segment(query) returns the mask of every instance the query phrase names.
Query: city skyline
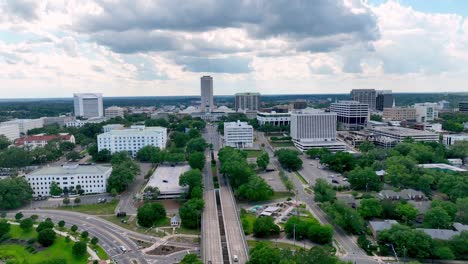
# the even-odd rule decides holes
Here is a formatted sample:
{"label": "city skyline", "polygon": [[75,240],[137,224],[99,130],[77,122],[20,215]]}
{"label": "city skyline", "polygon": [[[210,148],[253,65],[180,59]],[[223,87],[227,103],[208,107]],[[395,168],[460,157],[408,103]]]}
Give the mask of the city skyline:
{"label": "city skyline", "polygon": [[[315,2],[299,1],[295,6],[282,2],[259,1],[254,6],[251,1],[216,1],[184,3],[183,10],[179,1],[132,2],[64,1],[4,1],[0,3],[0,68],[1,98],[32,98],[49,97],[66,97],[73,93],[99,92],[111,96],[146,96],[198,95],[200,76],[211,75],[216,81],[215,95],[226,95],[241,92],[258,92],[262,94],[309,94],[348,93],[351,89],[370,88],[380,90],[431,92],[445,91],[456,92],[466,91],[468,48],[465,44],[468,39],[468,12],[459,1],[446,1],[442,4],[434,0],[405,0],[319,1]],[[242,8],[245,12],[226,12]],[[183,22],[177,17],[189,17]],[[168,16],[159,15],[162,9]]]}

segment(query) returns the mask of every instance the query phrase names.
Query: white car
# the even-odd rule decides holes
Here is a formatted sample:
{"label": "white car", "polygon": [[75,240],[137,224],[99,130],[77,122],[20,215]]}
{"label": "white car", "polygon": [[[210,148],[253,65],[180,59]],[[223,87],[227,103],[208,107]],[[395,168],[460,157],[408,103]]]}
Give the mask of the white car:
{"label": "white car", "polygon": [[125,253],[127,250],[124,246],[119,246],[119,249],[123,252]]}
{"label": "white car", "polygon": [[233,255],[233,260],[234,262],[238,262],[238,256],[237,255]]}

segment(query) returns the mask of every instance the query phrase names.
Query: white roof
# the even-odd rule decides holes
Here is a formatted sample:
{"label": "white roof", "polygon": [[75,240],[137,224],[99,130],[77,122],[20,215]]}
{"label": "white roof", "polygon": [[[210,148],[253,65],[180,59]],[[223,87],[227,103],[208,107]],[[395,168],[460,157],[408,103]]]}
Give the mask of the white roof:
{"label": "white roof", "polygon": [[159,188],[161,194],[184,193],[187,189],[187,187],[180,187],[179,182],[180,175],[190,170],[190,166],[186,165],[179,165],[174,167],[170,166],[159,166],[153,174],[147,184],[145,188],[150,186]]}
{"label": "white roof", "polygon": [[134,126],[133,128],[117,130],[113,130],[99,135],[99,136],[104,135],[120,135],[124,136],[129,135],[143,135],[157,133],[162,133],[168,130],[164,127],[150,127],[138,126]]}
{"label": "white roof", "polygon": [[443,163],[436,163],[432,164],[419,164],[418,166],[423,168],[430,169],[441,169],[455,171],[460,172],[464,172],[468,171],[466,169],[458,168],[458,167]]}
{"label": "white roof", "polygon": [[266,212],[275,212],[281,209],[279,208],[281,207],[274,207],[270,206],[268,207],[263,211]]}
{"label": "white roof", "polygon": [[113,169],[109,166],[97,165],[87,165],[69,164],[61,166],[50,166],[43,167],[26,175],[29,176],[49,176],[72,175],[77,175],[86,174],[97,175],[101,175]]}

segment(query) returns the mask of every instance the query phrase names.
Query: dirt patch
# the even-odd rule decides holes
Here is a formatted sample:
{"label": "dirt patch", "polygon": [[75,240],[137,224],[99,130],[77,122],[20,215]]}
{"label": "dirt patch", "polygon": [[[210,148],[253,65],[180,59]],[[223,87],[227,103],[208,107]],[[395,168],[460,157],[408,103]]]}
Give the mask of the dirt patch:
{"label": "dirt patch", "polygon": [[168,238],[168,241],[180,243],[190,244],[197,245],[199,244],[198,239],[199,238],[193,237],[184,237],[179,236],[175,237],[172,237]]}
{"label": "dirt patch", "polygon": [[187,248],[173,246],[167,245],[162,245],[150,251],[146,252],[146,254],[151,255],[169,255],[173,253],[178,252],[185,250],[187,250]]}

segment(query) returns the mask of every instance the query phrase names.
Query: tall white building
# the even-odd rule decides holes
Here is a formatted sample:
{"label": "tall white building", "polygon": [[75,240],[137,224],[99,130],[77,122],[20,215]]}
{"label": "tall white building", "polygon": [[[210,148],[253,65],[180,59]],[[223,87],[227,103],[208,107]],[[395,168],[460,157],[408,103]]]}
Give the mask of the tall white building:
{"label": "tall white building", "polygon": [[96,193],[102,193],[106,192],[107,179],[108,179],[112,171],[112,167],[108,166],[94,165],[88,165],[69,164],[61,166],[51,166],[43,167],[26,175],[25,178],[29,183],[33,191],[33,197],[43,196],[42,197],[50,196],[50,187],[53,182],[57,183],[59,187],[63,190],[67,189],[69,191],[79,185],[87,194]]}
{"label": "tall white building", "polygon": [[166,147],[167,139],[167,128],[161,127],[132,126],[130,129],[112,130],[97,136],[98,148],[98,152],[104,149],[108,149],[112,154],[117,152],[126,151],[134,157],[141,148],[150,145],[163,149]]}
{"label": "tall white building", "polygon": [[116,106],[112,106],[105,109],[105,116],[108,118],[124,117],[124,113],[125,113],[124,109],[121,107]]}
{"label": "tall white building", "polygon": [[249,148],[253,147],[253,127],[246,122],[236,121],[238,122],[228,122],[224,123],[224,137],[225,145],[228,146],[238,148]]}
{"label": "tall white building", "polygon": [[20,132],[18,124],[14,124],[6,125],[8,124],[2,125],[0,123],[0,135],[3,135],[11,141],[13,142],[16,139],[20,137]]}
{"label": "tall white building", "polygon": [[333,112],[337,114],[337,118],[338,124],[341,129],[348,130],[359,130],[364,127],[365,127],[369,118],[369,107],[367,104],[356,101],[351,101],[343,100],[345,101],[340,101],[331,104],[330,108],[330,112]]}
{"label": "tall white building", "polygon": [[75,93],[74,96],[74,112],[76,117],[90,118],[93,117],[104,117],[103,105],[102,94],[100,93]]}
{"label": "tall white building", "polygon": [[457,142],[468,141],[468,134],[445,134],[447,135],[443,135],[443,144],[447,146],[450,146],[457,143]]}
{"label": "tall white building", "polygon": [[413,106],[416,110],[416,121],[419,122],[425,122],[434,121],[438,116],[438,108],[440,106],[436,103],[431,103],[425,102],[427,103],[417,103]]}
{"label": "tall white building", "polygon": [[305,111],[291,113],[291,119],[290,130],[293,143],[301,152],[313,148],[326,148],[332,151],[340,151],[345,149],[345,145],[343,143],[336,140],[336,131],[337,117],[336,113],[328,113],[316,109]]}
{"label": "tall white building", "polygon": [[357,101],[364,104],[367,104],[368,106],[371,110],[375,110],[376,108],[376,99],[377,93],[375,89],[353,89],[351,92],[351,96],[353,101]]}
{"label": "tall white building", "polygon": [[0,126],[2,126],[17,125],[21,134],[27,134],[28,130],[30,130],[36,128],[42,128],[44,125],[44,121],[43,117],[38,119],[16,119],[0,123]]}
{"label": "tall white building", "polygon": [[210,76],[205,76],[201,77],[201,100],[200,111],[203,112],[211,112],[214,110],[213,91],[213,78]]}
{"label": "tall white building", "polygon": [[245,111],[249,110],[254,111],[258,111],[260,106],[260,94],[258,93],[252,93],[248,92],[246,93],[239,93],[235,94],[235,110],[238,111]]}

